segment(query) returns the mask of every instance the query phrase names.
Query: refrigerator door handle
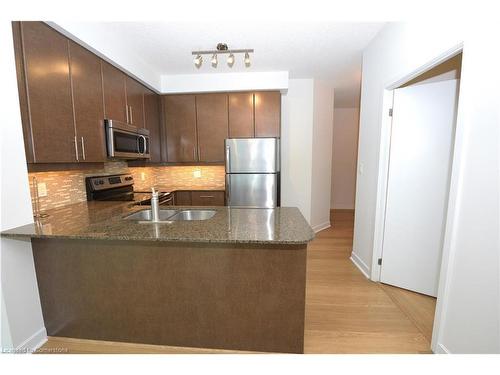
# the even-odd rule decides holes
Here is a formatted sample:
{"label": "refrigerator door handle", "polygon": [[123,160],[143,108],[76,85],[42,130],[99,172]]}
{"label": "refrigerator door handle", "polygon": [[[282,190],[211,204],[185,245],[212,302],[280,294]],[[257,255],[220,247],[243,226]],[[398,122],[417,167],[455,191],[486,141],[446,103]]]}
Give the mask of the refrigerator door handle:
{"label": "refrigerator door handle", "polygon": [[231,169],[230,152],[230,146],[228,145],[226,145],[226,173],[231,173]]}
{"label": "refrigerator door handle", "polygon": [[229,206],[230,206],[230,190],[231,182],[230,184],[231,175],[227,174],[226,175],[226,184],[225,189],[226,201],[226,205]]}
{"label": "refrigerator door handle", "polygon": [[226,206],[230,206],[230,190],[231,182],[230,183],[231,177],[228,173],[232,172],[231,171],[230,154],[230,146],[226,145],[226,187],[225,185],[226,193]]}

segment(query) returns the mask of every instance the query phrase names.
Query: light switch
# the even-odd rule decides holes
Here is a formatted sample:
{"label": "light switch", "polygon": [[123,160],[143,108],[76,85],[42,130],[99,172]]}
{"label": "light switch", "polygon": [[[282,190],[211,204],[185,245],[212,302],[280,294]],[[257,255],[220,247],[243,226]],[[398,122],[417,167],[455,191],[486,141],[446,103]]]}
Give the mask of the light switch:
{"label": "light switch", "polygon": [[47,192],[46,183],[38,183],[38,196],[41,197],[45,197],[47,196]]}

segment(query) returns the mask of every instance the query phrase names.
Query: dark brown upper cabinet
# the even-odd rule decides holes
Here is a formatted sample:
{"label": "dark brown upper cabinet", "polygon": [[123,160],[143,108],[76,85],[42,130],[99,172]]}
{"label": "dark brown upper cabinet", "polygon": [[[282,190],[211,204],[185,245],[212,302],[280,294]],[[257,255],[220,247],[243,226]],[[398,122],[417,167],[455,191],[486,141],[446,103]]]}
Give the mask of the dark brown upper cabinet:
{"label": "dark brown upper cabinet", "polygon": [[26,104],[29,115],[29,123],[24,125],[29,129],[29,135],[32,141],[32,157],[27,159],[40,163],[75,162],[79,156],[76,151],[75,134],[68,53],[69,44],[66,38],[41,22],[21,22],[21,40],[23,52],[23,63],[26,88]]}
{"label": "dark brown upper cabinet", "polygon": [[194,162],[198,161],[196,132],[196,99],[195,95],[167,95],[162,97],[163,117],[166,141],[167,149],[167,161],[175,163],[180,162]]}
{"label": "dark brown upper cabinet", "polygon": [[79,161],[92,162],[106,162],[105,134],[104,125],[104,115],[101,70],[101,63],[99,58],[94,54],[75,43],[70,40],[69,48],[72,95],[74,110],[74,116],[76,129],[77,147],[79,155]]}
{"label": "dark brown upper cabinet", "polygon": [[126,89],[126,95],[128,114],[128,123],[131,125],[142,128],[144,127],[144,101],[143,97],[145,89],[145,87],[133,79],[125,75]]}
{"label": "dark brown upper cabinet", "polygon": [[281,92],[271,91],[269,92],[255,92],[254,97],[255,125],[255,137],[280,137],[281,100]]}
{"label": "dark brown upper cabinet", "polygon": [[249,138],[254,137],[255,132],[254,129],[254,97],[253,93],[232,93],[228,95],[229,112],[228,116],[229,120],[229,138]]}
{"label": "dark brown upper cabinet", "polygon": [[125,79],[125,74],[107,62],[101,61],[102,69],[103,88],[104,102],[105,118],[127,123],[129,123],[129,110],[127,104],[126,86]]}
{"label": "dark brown upper cabinet", "polygon": [[228,136],[228,94],[205,94],[196,96],[196,113],[197,123],[196,123],[198,143],[198,161],[203,162],[224,162],[224,141]]}
{"label": "dark brown upper cabinet", "polygon": [[162,162],[161,141],[162,137],[160,119],[160,96],[152,91],[145,89],[144,96],[144,111],[145,127],[150,131],[150,162]]}

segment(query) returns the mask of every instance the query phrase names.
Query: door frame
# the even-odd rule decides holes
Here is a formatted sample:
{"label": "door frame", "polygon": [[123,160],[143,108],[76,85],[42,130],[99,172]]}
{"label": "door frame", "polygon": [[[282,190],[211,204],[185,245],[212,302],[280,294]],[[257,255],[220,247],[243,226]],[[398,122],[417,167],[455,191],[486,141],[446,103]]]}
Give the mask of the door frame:
{"label": "door frame", "polygon": [[[374,236],[370,280],[380,282],[381,268],[377,260],[382,257],[386,211],[388,178],[392,123],[392,118],[389,114],[389,110],[393,107],[394,90],[445,61],[457,55],[463,51],[464,47],[463,43],[460,43],[430,60],[416,69],[385,85],[383,97],[381,120],[381,131],[379,153],[377,192],[375,216]],[[457,117],[453,147],[451,174],[448,201],[445,223],[443,245],[436,307],[431,348],[436,353],[447,353],[446,349],[439,344],[441,333],[441,321],[447,309],[446,297],[448,293],[451,274],[448,269],[454,258],[454,251],[453,247],[458,213],[458,191],[460,187],[462,178],[462,157],[464,146],[464,129]],[[457,109],[458,115],[461,101],[459,88],[459,97]]]}

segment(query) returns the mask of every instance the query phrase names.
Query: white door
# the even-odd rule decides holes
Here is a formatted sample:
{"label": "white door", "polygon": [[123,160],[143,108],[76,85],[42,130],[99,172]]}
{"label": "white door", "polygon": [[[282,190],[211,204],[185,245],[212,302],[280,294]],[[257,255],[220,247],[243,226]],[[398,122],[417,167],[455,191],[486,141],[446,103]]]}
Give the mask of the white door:
{"label": "white door", "polygon": [[449,187],[456,113],[458,98],[458,80],[445,81],[411,86],[394,90],[393,113],[385,223],[381,272],[381,281],[393,285],[428,295],[437,296],[437,292]]}

